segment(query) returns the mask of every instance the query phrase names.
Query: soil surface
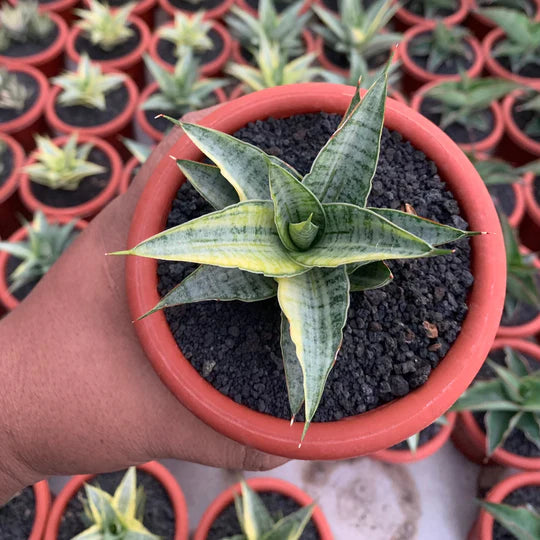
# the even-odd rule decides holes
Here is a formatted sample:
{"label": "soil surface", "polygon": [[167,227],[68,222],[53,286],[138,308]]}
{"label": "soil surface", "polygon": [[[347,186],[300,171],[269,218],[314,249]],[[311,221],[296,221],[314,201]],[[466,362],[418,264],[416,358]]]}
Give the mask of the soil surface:
{"label": "soil surface", "polygon": [[[213,45],[211,49],[204,51],[195,53],[195,58],[199,61],[200,65],[208,64],[217,58],[222,52],[224,44],[222,37],[215,29],[211,29],[208,34],[208,36],[212,41]],[[176,48],[173,42],[163,39],[159,39],[157,46],[157,52],[161,59],[162,59],[169,64],[174,66],[179,58],[176,55]]]}
{"label": "soil surface", "polygon": [[190,2],[186,0],[169,0],[169,3],[176,8],[182,11],[186,11],[193,12],[201,10],[207,11],[215,8],[221,5],[224,0],[201,0],[200,2],[194,3]]}
{"label": "soil surface", "polygon": [[[153,476],[137,470],[137,487],[142,486],[146,497],[144,512],[143,523],[148,530],[157,535],[163,540],[173,540],[175,530],[175,518],[174,511],[167,493],[161,484]],[[60,524],[57,540],[69,540],[86,529],[89,525],[85,519],[82,501],[86,499],[84,487],[78,491],[74,498],[68,503]],[[98,475],[91,483],[113,495],[126,470],[117,472]]]}
{"label": "soil surface", "polygon": [[508,217],[513,213],[516,203],[516,199],[514,190],[511,184],[496,184],[488,186],[488,190],[496,206]]}
{"label": "soil surface", "polygon": [[[358,414],[404,395],[423,384],[457,337],[467,310],[466,297],[473,280],[470,269],[470,254],[468,241],[453,244],[456,253],[442,257],[389,262],[395,281],[381,289],[352,294],[342,348],[329,378],[315,421],[331,421]],[[253,303],[231,302],[205,302],[168,309],[166,314],[172,333],[185,356],[206,380],[222,393],[253,409],[282,418],[290,417],[280,346],[280,312],[276,299]],[[437,175],[436,166],[395,132],[384,129],[380,157],[368,206],[400,208],[403,203],[410,203],[421,216],[461,228],[468,225],[459,215],[459,206]],[[315,156],[341,121],[339,116],[320,113],[259,121],[245,127],[234,135],[285,160],[303,174],[307,173]],[[183,184],[173,203],[166,226],[171,227],[211,211],[210,206],[187,184]],[[193,270],[195,265],[161,262],[158,267],[160,295],[165,294]],[[430,338],[424,323],[437,325],[438,338]]]}
{"label": "soil surface", "polygon": [[[287,8],[292,3],[291,0],[275,0],[274,4],[278,12],[281,12]],[[246,0],[246,3],[251,7],[256,10],[258,10],[259,4],[259,0]]]}
{"label": "soil surface", "polygon": [[539,310],[534,306],[524,303],[519,303],[516,308],[509,317],[504,311],[501,320],[501,326],[519,326],[527,323],[531,321],[536,318],[539,314]]}
{"label": "soil surface", "polygon": [[527,126],[539,113],[533,111],[527,110],[519,110],[520,101],[517,99],[511,112],[513,117],[514,121],[520,130],[522,132],[528,137],[536,142],[540,142],[540,135],[534,136],[527,134],[525,130]]}
{"label": "soil surface", "polygon": [[92,44],[92,43],[82,32],[75,41],[75,49],[80,55],[85,51],[92,60],[109,60],[122,58],[132,52],[139,45],[141,37],[138,27],[133,24],[128,25],[134,33],[126,40],[110,50],[104,50],[101,46]]}
{"label": "soil surface", "polygon": [[12,498],[8,503],[3,506],[0,505],[0,540],[28,540],[34,523],[35,509],[35,499],[34,492],[32,487],[26,487]]}
{"label": "soil surface", "polygon": [[13,152],[10,146],[6,144],[5,146],[0,146],[0,188],[4,185],[11,175],[13,171],[14,163],[14,159]]}
{"label": "soil surface", "polygon": [[[347,54],[335,51],[330,47],[325,44],[323,46],[325,55],[330,62],[340,68],[345,69],[350,69],[350,63]],[[389,57],[389,52],[387,51],[369,57],[366,59],[369,70],[372,70],[376,69],[386,63]]]}
{"label": "soil surface", "polygon": [[[234,503],[230,503],[219,515],[210,529],[207,536],[207,540],[219,540],[243,533],[237,518]],[[300,509],[300,505],[290,498],[275,492],[263,492],[258,493],[269,512],[276,521]],[[301,540],[319,540],[320,537],[314,524],[311,520],[307,525],[299,539]]]}
{"label": "soil surface", "polygon": [[29,92],[29,95],[25,101],[24,106],[21,110],[0,108],[0,129],[2,123],[5,123],[20,117],[26,113],[33,107],[37,100],[39,95],[39,84],[31,75],[25,72],[21,72],[14,70],[10,70],[10,73],[14,73],[19,83],[23,84]]}
{"label": "soil surface", "polygon": [[[540,486],[524,486],[510,493],[502,502],[511,506],[519,507],[520,506],[531,505],[538,513],[540,510]],[[517,538],[495,520],[493,528],[493,540],[514,540]]]}
{"label": "soil surface", "polygon": [[[403,3],[403,7],[412,13],[416,15],[421,17],[425,17],[425,0],[411,0]],[[451,9],[445,8],[440,7],[435,10],[435,18],[445,18],[454,13],[458,10],[460,6],[460,2],[455,2],[456,6],[455,9]]]}
{"label": "soil surface", "polygon": [[535,177],[533,185],[533,189],[534,197],[536,202],[540,207],[540,177]]}
{"label": "soil surface", "polygon": [[[419,447],[425,444],[435,437],[441,430],[443,426],[437,423],[433,423],[424,429],[420,431],[420,434],[418,446]],[[410,450],[407,440],[405,440],[391,447],[392,450]]]}
{"label": "soil surface", "polygon": [[[540,66],[532,63],[528,63],[520,69],[515,74],[522,77],[531,78],[535,79],[540,78]],[[507,70],[514,73],[511,62],[509,57],[505,56],[498,56],[496,59],[497,62]]]}
{"label": "soil surface", "polygon": [[57,28],[56,23],[49,33],[42,39],[38,41],[33,41],[29,40],[25,42],[12,41],[8,47],[0,52],[1,55],[6,57],[19,58],[35,55],[45,51],[55,42],[59,34],[58,26]]}

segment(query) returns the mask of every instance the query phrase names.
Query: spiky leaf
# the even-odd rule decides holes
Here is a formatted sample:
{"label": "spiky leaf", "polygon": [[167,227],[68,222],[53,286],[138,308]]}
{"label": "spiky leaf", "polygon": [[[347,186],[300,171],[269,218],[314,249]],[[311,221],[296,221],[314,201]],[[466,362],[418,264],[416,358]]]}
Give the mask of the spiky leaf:
{"label": "spiky leaf", "polygon": [[281,314],[281,320],[280,341],[284,367],[287,389],[290,408],[292,417],[291,420],[292,422],[300,410],[304,402],[304,388],[302,368],[296,354],[296,348],[294,343],[291,338],[290,331],[290,326],[288,320],[282,311]]}
{"label": "spiky leaf", "polygon": [[486,452],[487,456],[491,456],[495,450],[499,447],[512,431],[518,422],[523,413],[519,412],[502,410],[491,410],[486,413],[484,420],[486,428]]}
{"label": "spiky leaf", "polygon": [[314,502],[299,509],[295,512],[284,517],[275,524],[272,529],[262,536],[260,540],[299,540],[312,515],[315,508]]}
{"label": "spiky leaf", "polygon": [[365,291],[382,287],[389,283],[393,278],[391,271],[385,263],[381,261],[377,261],[361,266],[349,275],[350,287],[351,292]]}
{"label": "spiky leaf", "polygon": [[479,501],[479,504],[488,512],[502,525],[519,540],[537,540],[540,536],[540,514],[531,508],[515,507],[504,504],[499,504],[486,501]]}

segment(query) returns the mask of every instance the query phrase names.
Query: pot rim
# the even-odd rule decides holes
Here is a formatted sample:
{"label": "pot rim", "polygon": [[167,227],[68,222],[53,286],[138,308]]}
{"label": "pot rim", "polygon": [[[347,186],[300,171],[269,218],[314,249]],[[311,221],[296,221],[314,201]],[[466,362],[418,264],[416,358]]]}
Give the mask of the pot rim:
{"label": "pot rim", "polygon": [[[490,29],[497,28],[496,24],[485,16],[481,15],[478,11],[482,7],[479,7],[476,0],[468,0],[470,3],[469,9],[470,7],[469,15],[475,19],[479,22],[484,26]],[[538,20],[540,19],[540,0],[532,0],[536,7],[536,14],[535,19]]]}
{"label": "pot rim", "polygon": [[[222,0],[221,4],[209,10],[206,10],[204,18],[205,20],[212,19],[221,19],[229,10],[236,0]],[[187,15],[191,15],[195,13],[195,11],[188,11],[180,10],[171,4],[169,0],[158,0],[160,6],[169,16],[174,17],[175,12],[181,11]]]}
{"label": "pot rim", "polygon": [[35,512],[34,523],[28,540],[41,540],[47,523],[51,506],[51,495],[47,480],[38,482],[32,486],[33,488],[35,500]]}
{"label": "pot rim", "polygon": [[[469,13],[471,0],[460,0],[460,6],[458,10],[447,16],[441,19],[429,19],[415,14],[403,6],[398,9],[395,15],[396,19],[397,19],[404,24],[411,27],[422,24],[434,24],[439,21],[447,25],[456,25],[462,22]],[[395,0],[396,4],[399,0]]]}
{"label": "pot rim", "polygon": [[24,163],[25,159],[25,153],[20,143],[11,136],[5,133],[0,131],[0,139],[10,147],[13,155],[13,168],[11,174],[0,188],[0,204],[8,200],[18,188],[20,176],[20,170]]}
{"label": "pot rim", "polygon": [[136,167],[140,165],[140,163],[136,157],[133,156],[125,163],[120,181],[119,186],[118,192],[120,195],[125,193],[128,189],[130,184],[133,171]]}
{"label": "pot rim", "polygon": [[[152,9],[155,4],[158,0],[138,0],[135,4],[131,12],[133,14],[137,16],[143,14]],[[83,4],[87,9],[89,6],[89,0],[83,0]],[[77,3],[79,0],[72,1],[74,0],[66,0],[72,3]],[[67,1],[65,0],[55,0],[58,1]]]}
{"label": "pot rim", "polygon": [[535,176],[531,173],[527,173],[525,176],[525,181],[524,194],[525,202],[528,214],[537,225],[540,225],[540,206],[536,200],[534,193],[534,188]]}
{"label": "pot rim", "polygon": [[[292,458],[313,459],[336,459],[368,454],[392,445],[421,430],[447,410],[466,388],[480,367],[491,345],[499,323],[504,298],[506,265],[499,222],[488,192],[472,165],[451,139],[425,118],[390,98],[387,105],[385,126],[399,130],[402,135],[437,164],[442,178],[448,181],[473,229],[497,232],[472,238],[472,271],[476,278],[468,300],[469,310],[456,341],[425,384],[404,397],[367,412],[335,422],[313,423],[302,445],[298,448],[302,426],[298,423],[291,427],[289,421],[260,413],[238,404],[215,389],[203,379],[182,354],[171,333],[163,313],[157,313],[138,322],[135,327],[147,355],[165,384],[194,414],[218,431],[240,442],[267,452]],[[324,83],[307,83],[268,89],[228,102],[202,120],[200,124],[233,133],[251,120],[320,111],[344,113],[354,92],[354,87]],[[128,245],[132,246],[163,229],[168,211],[156,212],[155,207],[168,208],[183,177],[169,156],[161,160],[139,201],[130,230]],[[128,257],[126,275],[130,309],[134,319],[158,302],[156,260]],[[202,155],[184,135],[168,153],[188,159],[199,159]],[[471,181],[459,182],[466,175]]]}
{"label": "pot rim", "polygon": [[540,156],[540,142],[535,141],[522,132],[514,120],[512,112],[516,99],[521,93],[518,89],[505,97],[502,103],[502,110],[505,127],[507,133],[514,143],[533,155]]}

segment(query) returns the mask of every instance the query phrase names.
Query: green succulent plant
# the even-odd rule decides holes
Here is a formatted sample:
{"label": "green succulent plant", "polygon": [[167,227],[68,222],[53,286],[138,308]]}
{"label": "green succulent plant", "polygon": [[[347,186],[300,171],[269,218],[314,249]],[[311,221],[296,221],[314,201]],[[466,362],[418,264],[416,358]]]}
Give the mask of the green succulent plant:
{"label": "green succulent plant", "polygon": [[458,10],[459,6],[459,0],[411,0],[408,2],[404,2],[404,6],[413,13],[418,14],[427,19],[433,20],[439,18],[440,18],[440,13],[445,11],[454,12]]}
{"label": "green succulent plant", "polygon": [[82,180],[90,176],[96,175],[105,172],[105,167],[86,160],[93,146],[91,143],[77,145],[77,134],[73,133],[62,147],[58,146],[47,136],[35,135],[37,150],[35,156],[36,162],[24,167],[25,171],[33,182],[44,185],[52,189],[62,189],[72,191],[77,189]]}
{"label": "green succulent plant", "polygon": [[104,74],[99,64],[92,63],[87,55],[83,54],[78,64],[76,71],[65,71],[62,75],[51,78],[52,83],[61,87],[62,89],[57,99],[59,104],[65,106],[81,105],[87,107],[102,110],[106,110],[106,95],[113,90],[121,86],[125,80],[124,74]]}
{"label": "green succulent plant", "polygon": [[532,112],[532,116],[525,124],[523,130],[525,134],[532,138],[540,138],[540,93],[533,89],[525,91],[524,97],[516,105],[517,112],[528,111]]}
{"label": "green succulent plant", "polygon": [[534,540],[540,538],[540,513],[530,504],[520,507],[516,507],[501,503],[494,503],[487,501],[478,501],[481,507],[493,516],[498,523],[499,523],[518,540]]}
{"label": "green succulent plant", "polygon": [[16,73],[11,72],[6,68],[0,66],[0,109],[10,109],[18,111],[22,111],[24,108],[28,99],[32,96],[32,91],[27,88],[23,83],[19,82]]}
{"label": "green succulent plant", "polygon": [[21,261],[9,276],[11,292],[15,291],[27,284],[44,276],[73,240],[74,234],[75,220],[66,225],[49,223],[42,211],[37,211],[31,223],[22,222],[27,232],[27,239],[17,242],[0,242],[0,250],[8,253]]}
{"label": "green succulent plant", "polygon": [[115,253],[160,259],[199,263],[200,267],[162,299],[147,315],[166,307],[205,300],[236,300],[252,302],[277,296],[282,311],[281,344],[292,418],[305,406],[304,436],[320,402],[326,381],[340,348],[349,305],[349,292],[384,286],[393,278],[383,261],[446,254],[452,251],[435,247],[474,234],[432,222],[412,214],[389,209],[365,208],[378,160],[386,99],[387,75],[386,70],[361,100],[357,90],[341,125],[317,156],[309,173],[303,178],[289,165],[234,137],[202,126],[177,122],[195,145],[214,162],[216,166],[177,159],[178,166],[197,191],[215,208],[214,212],[163,232],[126,251]]}
{"label": "green succulent plant", "polygon": [[495,373],[495,378],[485,381],[479,381],[470,386],[450,410],[457,411],[478,411],[485,412],[486,446],[486,456],[491,456],[495,450],[501,446],[514,429],[520,430],[528,440],[540,448],[540,371],[531,372],[528,362],[519,352],[507,347],[505,351],[505,365],[499,365],[488,358],[486,362]]}
{"label": "green succulent plant", "polygon": [[127,41],[134,33],[128,20],[135,3],[133,2],[117,8],[112,8],[105,4],[100,3],[98,0],[89,0],[89,9],[75,9],[74,12],[82,20],[77,21],[76,25],[81,28],[92,44],[101,47],[104,51],[109,51]]}
{"label": "green succulent plant", "polygon": [[186,52],[188,48],[194,51],[204,51],[213,49],[213,43],[211,39],[208,35],[212,27],[212,23],[204,20],[204,12],[201,11],[191,16],[178,12],[175,15],[173,26],[165,26],[158,31],[160,37],[174,44],[176,57],[181,58]]}
{"label": "green succulent plant", "polygon": [[311,16],[309,12],[304,14],[300,14],[303,4],[302,0],[294,2],[279,14],[273,0],[259,0],[258,18],[236,6],[232,7],[230,13],[225,19],[232,34],[248,51],[256,51],[260,47],[261,41],[260,35],[264,35],[270,43],[277,43],[280,49],[288,58],[301,56],[305,49],[301,37],[302,32]]}
{"label": "green succulent plant", "polygon": [[527,0],[477,0],[477,5],[482,8],[488,8],[492,7],[505,8],[518,11],[524,13],[530,17],[532,17],[536,14],[534,3],[532,3]]}
{"label": "green succulent plant", "polygon": [[[418,449],[419,444],[420,440],[420,436],[421,432],[418,432],[411,436],[406,439],[409,449],[412,454],[415,454]],[[437,419],[434,423],[435,424],[443,426],[448,424],[448,421],[444,415]]]}
{"label": "green succulent plant", "polygon": [[141,164],[144,163],[151,153],[153,149],[152,145],[148,145],[125,137],[120,137],[124,145],[129,151]]}
{"label": "green succulent plant", "polygon": [[500,159],[493,158],[483,159],[478,159],[468,153],[469,158],[472,162],[483,181],[488,186],[519,183],[525,173],[532,172],[535,176],[540,174],[540,160],[534,161],[519,167],[514,167],[509,163]]}
{"label": "green succulent plant", "polygon": [[[376,70],[368,70],[364,62],[356,65],[351,65],[349,72],[345,75],[338,73],[327,71],[321,76],[328,82],[355,86],[359,85],[360,88],[367,89],[377,80],[387,67],[384,66]],[[395,61],[388,67],[388,86],[390,87],[400,82],[401,75],[400,71],[401,67],[401,62]]]}
{"label": "green succulent plant", "polygon": [[85,484],[86,499],[84,506],[84,517],[91,523],[90,527],[73,538],[75,540],[159,540],[158,536],[153,534],[144,526],[142,521],[144,513],[145,495],[141,485],[137,490],[136,481],[136,467],[130,467],[117,487],[113,496],[93,485]]}
{"label": "green succulent plant", "polygon": [[16,6],[10,6],[9,2],[5,2],[0,9],[0,51],[7,49],[13,42],[20,43],[25,43],[29,41],[40,41],[50,34],[54,27],[54,23],[50,17],[45,13],[40,13],[38,1],[30,0],[19,1]]}

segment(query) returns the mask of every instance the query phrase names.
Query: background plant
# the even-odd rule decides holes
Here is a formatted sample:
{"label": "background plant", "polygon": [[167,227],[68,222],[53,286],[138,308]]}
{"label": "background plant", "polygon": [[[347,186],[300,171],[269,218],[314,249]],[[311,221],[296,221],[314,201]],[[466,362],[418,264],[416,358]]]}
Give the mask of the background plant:
{"label": "background plant", "polygon": [[[420,440],[420,436],[421,432],[418,432],[411,436],[406,439],[410,452],[414,454],[417,452]],[[436,420],[433,424],[443,426],[448,424],[447,418],[443,415]]]}
{"label": "background plant", "polygon": [[530,111],[532,113],[532,117],[528,120],[526,122],[523,128],[523,132],[532,138],[536,138],[540,137],[540,93],[535,90],[531,89],[525,91],[523,98],[516,106],[516,112]]}
{"label": "background plant", "polygon": [[403,3],[406,8],[416,14],[418,14],[427,19],[436,19],[441,17],[439,13],[447,11],[452,13],[457,11],[459,7],[459,0],[411,0],[411,1]]}
{"label": "background plant", "polygon": [[534,4],[529,2],[526,0],[477,0],[477,5],[483,8],[497,7],[510,9],[522,12],[532,18],[535,14],[535,8]]}
{"label": "background plant", "polygon": [[122,142],[130,152],[141,164],[144,163],[151,153],[153,149],[152,145],[148,145],[135,140],[124,137],[121,137]]}
{"label": "background plant", "polygon": [[501,503],[498,504],[487,501],[478,501],[481,506],[489,513],[509,532],[518,540],[533,540],[540,537],[540,515],[536,509],[529,504],[522,507],[515,507]]}
{"label": "background plant", "polygon": [[191,16],[186,15],[181,12],[175,14],[174,22],[172,26],[165,26],[159,30],[159,36],[175,45],[175,55],[180,58],[190,49],[197,51],[204,51],[213,49],[213,43],[209,35],[213,23],[203,20],[205,13],[201,11]]}
{"label": "background plant", "polygon": [[6,68],[0,66],[0,108],[5,109],[13,109],[17,111],[22,111],[25,107],[27,100],[34,94],[21,82],[19,82],[17,75]]}
{"label": "background plant", "polygon": [[472,162],[483,181],[488,186],[517,183],[521,182],[524,174],[531,172],[535,175],[540,175],[540,160],[534,161],[519,167],[514,167],[509,163],[500,159],[493,158],[483,159],[477,159],[471,154],[467,155]]}

